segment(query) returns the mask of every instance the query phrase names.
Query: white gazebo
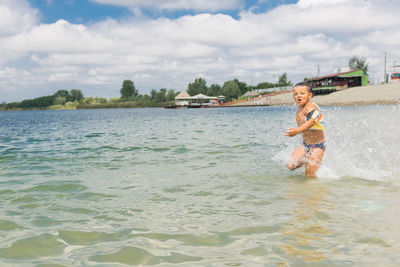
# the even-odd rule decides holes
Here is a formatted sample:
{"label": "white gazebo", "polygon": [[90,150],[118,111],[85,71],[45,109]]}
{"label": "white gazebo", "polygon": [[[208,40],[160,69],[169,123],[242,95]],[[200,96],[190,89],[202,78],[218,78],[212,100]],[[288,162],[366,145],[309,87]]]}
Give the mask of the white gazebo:
{"label": "white gazebo", "polygon": [[190,105],[193,106],[205,106],[218,103],[217,102],[217,97],[213,97],[207,96],[203,94],[198,94],[192,97],[191,96],[191,100]]}
{"label": "white gazebo", "polygon": [[178,106],[188,106],[190,102],[191,98],[191,96],[185,91],[181,91],[175,98],[175,104]]}
{"label": "white gazebo", "polygon": [[211,96],[207,96],[203,94],[198,94],[194,96],[190,96],[186,91],[181,91],[175,98],[175,105],[183,107],[183,106],[198,107],[213,105],[218,104],[222,102],[224,102],[224,96],[213,97]]}

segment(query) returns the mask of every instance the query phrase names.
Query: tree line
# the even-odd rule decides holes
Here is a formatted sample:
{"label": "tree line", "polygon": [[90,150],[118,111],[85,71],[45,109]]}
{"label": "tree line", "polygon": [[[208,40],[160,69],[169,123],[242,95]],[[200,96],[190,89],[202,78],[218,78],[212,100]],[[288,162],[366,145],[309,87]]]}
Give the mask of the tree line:
{"label": "tree line", "polygon": [[124,80],[121,87],[120,91],[121,97],[114,102],[136,102],[137,107],[150,107],[161,106],[165,104],[168,104],[174,101],[177,94],[174,89],[169,89],[163,88],[158,91],[154,89],[151,90],[150,95],[144,94],[139,94],[139,92],[135,86],[134,81],[130,80]]}
{"label": "tree line", "polygon": [[[150,91],[150,95],[144,94],[140,94],[132,80],[124,80],[120,92],[121,96],[109,99],[98,97],[84,97],[83,93],[79,89],[65,90],[58,90],[55,94],[47,96],[43,96],[31,99],[27,99],[20,102],[4,103],[0,105],[0,109],[6,110],[13,109],[32,109],[65,108],[124,107],[155,107],[173,103],[175,96],[179,93],[172,89],[163,88],[158,91],[154,89]],[[222,86],[214,83],[208,86],[206,80],[200,77],[188,84],[187,91],[189,95],[193,96],[198,94],[202,94],[210,96],[218,96],[223,95],[228,102],[238,98],[247,92],[257,89],[267,89],[277,87],[289,86],[293,83],[287,79],[286,73],[283,73],[275,83],[267,82],[262,82],[255,85],[247,85],[245,82],[235,79],[224,82]],[[348,61],[348,65],[351,70],[360,69],[367,73],[368,69],[368,64],[365,57],[352,56]],[[308,81],[308,78],[303,79]]]}
{"label": "tree line", "polygon": [[[287,79],[286,73],[283,73],[279,78],[277,83],[263,82],[255,86],[248,85],[244,82],[237,79],[226,81],[222,86],[218,84],[213,84],[208,87],[205,79],[200,77],[195,79],[194,81],[188,84],[187,93],[192,96],[199,94],[203,94],[209,96],[218,96],[223,95],[228,102],[239,97],[249,91],[256,89],[265,89],[292,85],[292,82]],[[134,84],[134,82],[130,80],[125,80],[120,90],[121,96],[120,101],[130,101],[149,102],[155,104],[157,104],[174,101],[175,96],[178,94],[174,89],[161,89],[157,91],[153,89],[150,94],[150,96],[146,95],[140,95]]]}
{"label": "tree line", "polygon": [[230,100],[236,99],[243,95],[247,92],[257,89],[266,89],[276,87],[280,87],[292,85],[291,81],[288,81],[286,73],[283,73],[279,78],[277,83],[262,82],[255,86],[248,85],[244,82],[237,79],[227,81],[221,86],[218,84],[213,84],[208,87],[205,80],[202,78],[196,78],[193,83],[189,83],[187,93],[192,96],[199,94],[204,94],[210,96],[216,96],[223,95],[227,101],[232,101]]}
{"label": "tree line", "polygon": [[[109,99],[98,97],[85,97],[80,89],[64,90],[58,90],[55,94],[47,96],[43,96],[31,99],[27,99],[20,102],[5,103],[0,106],[2,110],[19,109],[51,109],[80,108],[107,108],[130,107],[157,107],[174,103],[176,95],[180,92],[175,92],[175,89],[169,89],[163,88],[158,90],[152,89],[150,94],[140,94],[132,80],[124,80],[120,92],[120,97],[111,98]],[[206,80],[202,78],[197,78],[192,82],[188,84],[187,91],[191,96],[202,94],[210,96],[218,96],[223,95],[227,101],[235,100],[247,92],[256,89],[265,89],[274,87],[287,86],[292,84],[287,79],[286,72],[279,77],[277,83],[262,82],[255,86],[248,85],[244,82],[237,79],[224,82],[222,86],[218,84],[214,84],[207,86]]]}
{"label": "tree line", "polygon": [[56,93],[52,95],[39,97],[31,99],[27,99],[20,102],[14,102],[2,105],[3,108],[8,109],[23,109],[42,108],[46,108],[55,105],[63,105],[68,102],[73,103],[73,102],[78,103],[84,99],[84,96],[81,90],[75,89],[69,90],[71,91],[65,90],[58,90]]}

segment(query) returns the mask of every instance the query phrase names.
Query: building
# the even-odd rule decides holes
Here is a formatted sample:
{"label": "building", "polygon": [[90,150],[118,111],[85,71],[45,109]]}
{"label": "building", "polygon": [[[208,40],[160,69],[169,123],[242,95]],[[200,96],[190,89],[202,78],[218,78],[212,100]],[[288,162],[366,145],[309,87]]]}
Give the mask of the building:
{"label": "building", "polygon": [[359,69],[360,70],[354,70],[346,72],[337,73],[313,78],[307,80],[311,87],[314,95],[331,93],[335,91],[358,86],[366,86],[368,83],[368,75],[363,70]]}
{"label": "building", "polygon": [[199,107],[212,105],[217,103],[217,97],[212,97],[201,94],[198,94],[190,98],[189,107]]}
{"label": "building", "polygon": [[188,106],[190,101],[191,97],[186,91],[181,91],[175,98],[175,105],[178,106]]}
{"label": "building", "polygon": [[400,82],[400,73],[392,73],[391,76],[391,82]]}
{"label": "building", "polygon": [[191,96],[185,91],[181,91],[175,98],[175,105],[179,107],[203,107],[212,105],[216,105],[224,102],[225,101],[224,96],[212,97],[201,94],[195,95],[196,96]]}

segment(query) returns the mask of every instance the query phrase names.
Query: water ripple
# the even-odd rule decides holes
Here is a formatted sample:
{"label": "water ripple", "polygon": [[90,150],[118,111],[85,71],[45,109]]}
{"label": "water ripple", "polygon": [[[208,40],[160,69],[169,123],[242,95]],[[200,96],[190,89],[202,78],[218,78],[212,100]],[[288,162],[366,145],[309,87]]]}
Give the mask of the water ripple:
{"label": "water ripple", "polygon": [[284,137],[282,133],[294,123],[295,107],[269,107],[226,109],[176,110],[150,109],[8,112],[0,114],[0,161],[3,165],[0,169],[0,266],[73,266],[155,265],[164,266],[343,266],[348,265],[367,266],[373,263],[384,266],[395,266],[398,261],[400,238],[393,234],[398,230],[400,165],[398,140],[399,125],[392,122],[400,120],[398,106],[326,108],[324,112],[327,124],[327,149],[320,180],[310,180],[303,177],[304,169],[289,173],[283,162],[301,140]]}

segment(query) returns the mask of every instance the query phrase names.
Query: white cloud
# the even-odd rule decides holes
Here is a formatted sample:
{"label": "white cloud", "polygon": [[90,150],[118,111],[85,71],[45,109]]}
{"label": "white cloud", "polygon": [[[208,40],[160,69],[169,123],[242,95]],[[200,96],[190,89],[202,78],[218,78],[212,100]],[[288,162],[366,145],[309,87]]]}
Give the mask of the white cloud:
{"label": "white cloud", "polygon": [[327,8],[325,1],[310,1],[322,4],[312,6],[306,9],[301,8],[301,1],[296,5],[288,5],[280,6],[269,12],[256,15],[251,13],[243,13],[244,18],[252,21],[253,25],[256,23],[266,25],[272,28],[277,32],[282,32],[288,34],[307,34],[316,33],[333,34],[339,37],[348,37],[349,34],[356,35],[363,35],[367,32],[386,29],[400,23],[400,17],[396,12],[400,9],[395,5],[391,5],[386,1],[374,1],[352,0],[345,5],[338,4],[334,6],[333,1],[326,1],[330,4]]}
{"label": "white cloud", "polygon": [[188,10],[205,11],[209,11],[213,12],[221,10],[232,10],[237,9],[243,4],[243,0],[225,0],[223,1],[207,0],[150,0],[90,0],[93,2],[104,4],[123,6],[127,7],[136,8],[147,8],[163,10]]}
{"label": "white cloud", "polygon": [[24,0],[0,0],[0,37],[7,35],[13,34],[31,29],[38,21],[38,11],[30,7],[28,3]]}
{"label": "white cloud", "polygon": [[298,2],[298,6],[301,8],[310,8],[318,6],[327,6],[341,4],[341,5],[352,2],[356,2],[353,0],[299,0]]}
{"label": "white cloud", "polygon": [[[80,88],[85,94],[109,97],[119,95],[119,89],[124,79],[133,79],[141,93],[148,93],[152,89],[166,88],[185,89],[188,83],[200,75],[207,79],[208,84],[219,83],[235,78],[254,84],[272,79],[286,71],[290,80],[295,82],[316,74],[317,66],[320,66],[321,74],[327,74],[337,69],[346,67],[348,59],[355,54],[368,58],[370,73],[378,77],[383,77],[383,54],[386,50],[390,57],[387,62],[400,61],[400,32],[398,28],[400,7],[390,0],[378,1],[344,0],[330,1],[302,0],[297,4],[283,5],[264,13],[241,12],[239,20],[226,15],[205,13],[192,16],[188,15],[173,19],[161,18],[153,19],[147,18],[118,20],[108,19],[94,24],[82,25],[62,20],[49,24],[40,24],[37,20],[37,10],[33,9],[24,1],[1,1],[0,10],[12,10],[10,19],[15,22],[22,13],[29,19],[22,23],[10,26],[13,30],[0,32],[0,91],[7,100],[19,99],[37,95],[46,89],[50,95],[55,89]],[[141,1],[123,1],[130,5],[144,3]],[[171,6],[179,1],[168,1]],[[148,6],[154,5],[155,1],[149,1]],[[28,93],[22,93],[25,89],[33,90]],[[4,23],[0,16],[0,29]],[[240,1],[230,3],[238,5]]]}
{"label": "white cloud", "polygon": [[65,81],[66,82],[73,80],[74,80],[78,77],[77,73],[54,73],[56,74],[52,74],[48,77],[48,81],[53,82]]}
{"label": "white cloud", "polygon": [[112,49],[115,44],[112,40],[103,37],[101,33],[94,31],[90,31],[86,26],[82,25],[72,24],[64,20],[60,20],[52,24],[41,24],[34,27],[28,31],[24,31],[7,39],[4,43],[5,48],[10,51],[17,52],[41,52],[45,53],[52,52],[58,52],[60,51],[73,53],[91,51],[89,52],[102,51]]}

